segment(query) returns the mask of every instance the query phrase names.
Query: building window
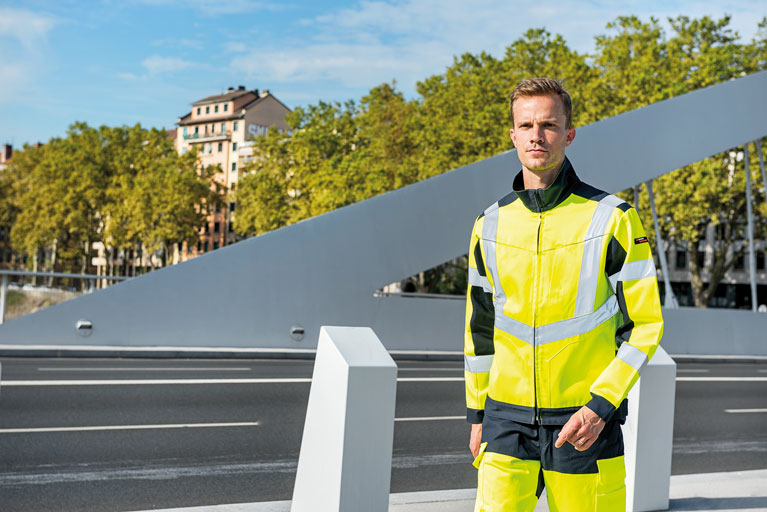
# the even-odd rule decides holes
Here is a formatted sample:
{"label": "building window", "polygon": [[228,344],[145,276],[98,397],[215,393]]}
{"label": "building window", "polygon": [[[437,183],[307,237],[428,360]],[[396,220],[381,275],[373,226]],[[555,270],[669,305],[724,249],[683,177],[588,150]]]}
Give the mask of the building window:
{"label": "building window", "polygon": [[210,243],[206,240],[203,244],[203,252],[208,252],[209,244]]}
{"label": "building window", "polygon": [[186,137],[187,135],[187,127],[184,127],[183,130],[183,136]]}
{"label": "building window", "polygon": [[740,254],[735,260],[734,264],[733,266],[735,270],[743,270],[744,268],[744,264],[745,258],[743,254]]}
{"label": "building window", "polygon": [[234,202],[230,202],[229,205],[229,210],[230,212],[234,212],[236,207],[236,203]]}
{"label": "building window", "polygon": [[217,202],[214,207],[214,209],[215,213],[220,213],[220,206]]}
{"label": "building window", "polygon": [[202,248],[202,242],[200,241],[197,242],[197,246],[196,248],[197,252],[201,252]]}
{"label": "building window", "polygon": [[220,222],[215,222],[214,225],[214,233],[219,233],[220,231]]}
{"label": "building window", "polygon": [[703,251],[697,251],[697,263],[699,268],[704,268],[705,260],[705,252]]}
{"label": "building window", "polygon": [[219,247],[219,243],[218,241],[214,241],[213,244],[213,250],[217,250]]}
{"label": "building window", "polygon": [[226,123],[224,122],[222,123],[221,124],[221,133],[225,133],[226,129]]}
{"label": "building window", "polygon": [[233,131],[237,131],[238,129],[238,121],[234,121],[233,124]]}
{"label": "building window", "polygon": [[187,147],[183,147],[182,150],[182,154],[187,154],[185,153],[189,150],[188,149]]}
{"label": "building window", "polygon": [[[210,232],[210,224],[208,223],[206,223],[204,227],[205,229],[204,233],[207,234],[211,233]],[[207,247],[206,250],[207,252]]]}
{"label": "building window", "polygon": [[219,142],[218,145],[218,152],[222,152],[222,142]]}
{"label": "building window", "polygon": [[236,162],[233,162],[231,168],[232,172],[236,171],[236,164],[237,166]]}
{"label": "building window", "polygon": [[228,230],[230,233],[234,233],[234,229],[233,222],[232,220],[229,224]]}
{"label": "building window", "polygon": [[206,114],[209,114],[210,112],[210,106],[206,106]]}
{"label": "building window", "polygon": [[224,112],[228,112],[228,104],[224,104],[224,109],[223,107]]}
{"label": "building window", "polygon": [[198,116],[201,114],[201,109],[199,106],[197,109],[197,112],[196,112]]}
{"label": "building window", "polygon": [[759,251],[757,252],[756,253],[756,266],[757,270],[765,270],[765,252],[763,251]]}
{"label": "building window", "polygon": [[232,151],[236,152],[237,150],[237,142],[233,142],[232,145]]}
{"label": "building window", "polygon": [[214,113],[218,113],[219,106],[217,105],[215,105],[214,108]]}
{"label": "building window", "polygon": [[196,136],[199,132],[199,127],[197,126],[195,126],[194,131],[194,132]]}
{"label": "building window", "polygon": [[682,250],[677,250],[676,253],[676,268],[679,269],[685,269],[687,266],[687,255],[686,251]]}

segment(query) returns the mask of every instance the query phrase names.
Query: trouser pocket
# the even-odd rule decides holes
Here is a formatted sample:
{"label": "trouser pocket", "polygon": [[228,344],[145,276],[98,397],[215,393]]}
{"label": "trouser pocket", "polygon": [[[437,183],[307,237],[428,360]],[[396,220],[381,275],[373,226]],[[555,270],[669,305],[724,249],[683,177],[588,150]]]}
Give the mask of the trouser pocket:
{"label": "trouser pocket", "polygon": [[483,458],[484,458],[484,454],[487,447],[488,442],[483,442],[485,443],[481,443],[479,451],[477,457],[476,457],[473,462],[473,466],[478,469],[480,465]]}
{"label": "trouser pocket", "polygon": [[615,458],[597,460],[599,474],[597,486],[596,507],[597,512],[618,512],[625,511],[626,505],[625,470],[625,464],[623,455]]}

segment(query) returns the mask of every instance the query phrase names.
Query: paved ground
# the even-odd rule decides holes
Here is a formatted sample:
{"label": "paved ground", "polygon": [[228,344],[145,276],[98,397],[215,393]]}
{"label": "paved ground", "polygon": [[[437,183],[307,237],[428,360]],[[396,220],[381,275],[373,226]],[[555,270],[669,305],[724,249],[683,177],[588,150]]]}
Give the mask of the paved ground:
{"label": "paved ground", "polygon": [[[3,511],[119,511],[284,500],[291,496],[312,366],[311,361],[255,360],[140,360],[4,359],[0,400],[0,501]],[[767,364],[684,364],[679,366],[672,473],[676,474],[767,469]],[[461,364],[456,362],[400,362],[400,378],[425,377],[433,380],[418,382],[399,381],[398,390],[391,492],[472,488],[475,476],[466,447],[468,427],[461,418],[464,414]]]}

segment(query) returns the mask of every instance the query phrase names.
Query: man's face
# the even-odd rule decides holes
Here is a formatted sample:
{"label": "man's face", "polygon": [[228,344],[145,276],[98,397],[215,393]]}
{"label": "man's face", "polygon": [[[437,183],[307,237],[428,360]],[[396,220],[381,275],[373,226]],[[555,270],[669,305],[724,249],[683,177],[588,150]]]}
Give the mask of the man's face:
{"label": "man's face", "polygon": [[559,168],[565,157],[565,148],[570,145],[575,136],[575,129],[567,128],[565,109],[562,101],[557,95],[544,95],[540,96],[524,96],[517,99],[513,107],[514,126],[510,131],[511,138],[517,150],[518,156],[524,168],[533,172],[541,172]]}

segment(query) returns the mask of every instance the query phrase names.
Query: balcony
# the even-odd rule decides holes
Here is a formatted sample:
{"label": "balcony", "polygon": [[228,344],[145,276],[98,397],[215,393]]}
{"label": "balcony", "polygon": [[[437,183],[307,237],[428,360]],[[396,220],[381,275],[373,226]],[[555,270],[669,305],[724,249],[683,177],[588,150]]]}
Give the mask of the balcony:
{"label": "balcony", "polygon": [[201,133],[184,134],[183,136],[184,140],[192,142],[209,142],[213,141],[226,140],[231,137],[231,130],[223,130],[218,132],[210,132],[206,131]]}

